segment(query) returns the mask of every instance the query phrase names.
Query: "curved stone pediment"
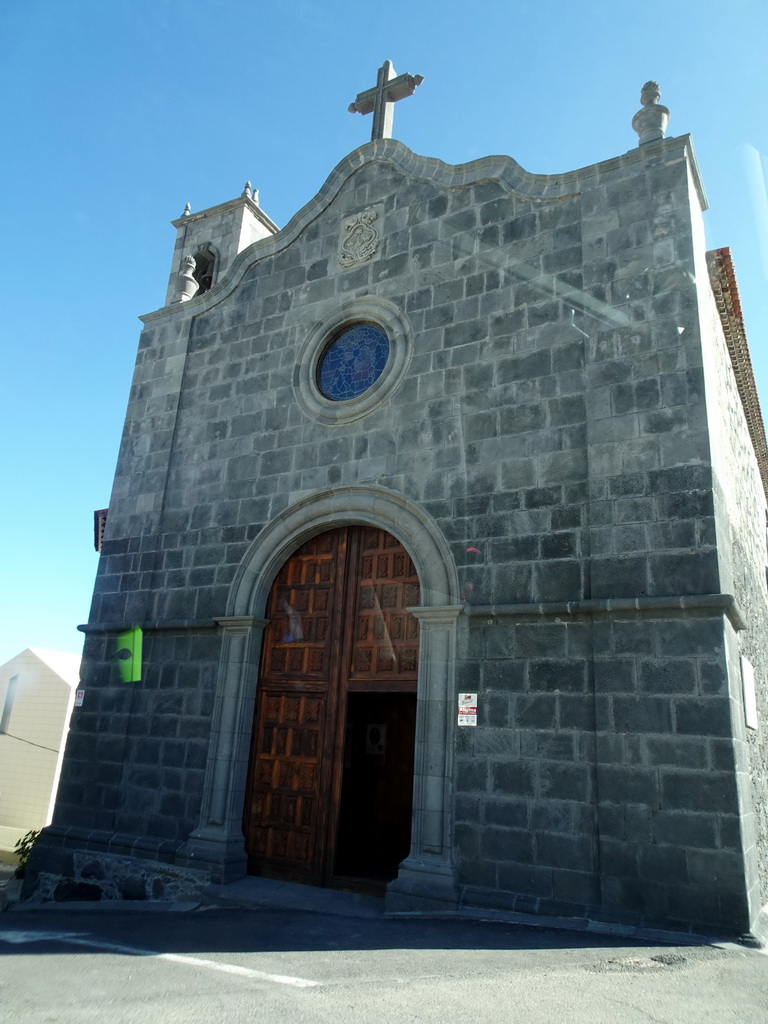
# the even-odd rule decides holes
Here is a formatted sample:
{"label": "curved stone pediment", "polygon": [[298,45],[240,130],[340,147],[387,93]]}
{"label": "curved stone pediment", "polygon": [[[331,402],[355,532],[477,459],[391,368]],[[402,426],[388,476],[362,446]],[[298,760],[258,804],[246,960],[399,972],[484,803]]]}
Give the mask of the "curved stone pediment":
{"label": "curved stone pediment", "polygon": [[[178,306],[165,307],[139,318],[146,323],[171,316],[197,314],[212,308],[233,291],[253,264],[287,250],[310,225],[328,209],[351,178],[366,166],[378,163],[387,163],[411,179],[422,180],[443,188],[463,188],[486,182],[498,182],[510,195],[533,201],[559,201],[593,188],[603,176],[627,164],[642,160],[646,156],[639,150],[632,150],[622,156],[564,174],[538,174],[527,171],[509,155],[491,155],[462,164],[452,165],[438,159],[418,155],[396,139],[379,139],[357,148],[339,162],[315,196],[293,216],[286,226],[270,237],[253,243],[238,255],[227,274],[209,291],[190,300],[181,311]],[[683,144],[690,153],[694,170],[696,165],[689,136],[668,141]],[[706,201],[696,172],[695,177],[702,206],[706,209]]]}

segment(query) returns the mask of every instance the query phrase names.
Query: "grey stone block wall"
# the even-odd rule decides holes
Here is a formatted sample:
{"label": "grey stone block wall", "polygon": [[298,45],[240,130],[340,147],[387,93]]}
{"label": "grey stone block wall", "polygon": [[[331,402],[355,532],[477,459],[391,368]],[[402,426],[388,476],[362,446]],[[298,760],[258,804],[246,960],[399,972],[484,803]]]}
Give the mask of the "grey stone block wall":
{"label": "grey stone block wall", "polygon": [[[768,719],[768,653],[766,641],[768,598],[767,573],[768,560],[767,501],[752,447],[748,440],[748,430],[714,303],[706,295],[702,305],[702,331],[708,403],[718,410],[718,431],[714,434],[712,447],[713,501],[717,514],[717,544],[724,589],[737,595],[747,627],[740,635],[727,634],[728,679],[740,806],[742,814],[741,826],[750,898],[753,909],[768,904],[768,739],[765,724]],[[746,728],[745,723],[740,657],[744,656],[752,663],[757,684],[758,730]]]}
{"label": "grey stone block wall", "polygon": [[471,900],[493,905],[486,889],[517,893],[513,908],[564,913],[578,905],[621,917],[720,925],[737,931],[748,916],[741,867],[743,859],[725,659],[722,618],[702,614],[563,616],[558,619],[521,612],[497,617],[472,629],[469,656],[461,669],[466,682],[480,678],[483,719],[477,730],[461,730],[457,738],[456,787],[456,845]]}
{"label": "grey stone block wall", "polygon": [[[721,389],[729,387],[727,356],[703,310],[697,179],[689,139],[662,140],[611,161],[557,178],[529,175],[507,158],[492,158],[456,169],[414,156],[391,139],[365,146],[345,159],[316,199],[278,235],[246,250],[209,294],[145,318],[86,644],[85,704],[74,715],[55,820],[36,857],[71,843],[123,852],[134,842],[160,859],[173,860],[198,821],[222,640],[214,620],[225,615],[238,570],[266,524],[309,495],[355,484],[399,494],[427,514],[449,545],[466,614],[456,666],[458,687],[480,691],[480,724],[456,732],[452,840],[464,900],[486,905],[676,922],[703,928],[747,929],[757,906],[753,882],[745,881],[746,827],[759,792],[737,782],[741,772],[767,761],[759,739],[733,738],[738,638],[722,608],[695,602],[730,588],[755,611],[764,638],[765,587],[751,565],[758,541],[754,521],[728,519],[732,465],[746,476],[736,505],[758,497],[751,460],[739,411],[732,401],[723,429],[732,438],[713,464],[709,421],[719,415],[719,401],[703,371],[702,345],[715,350]],[[372,295],[392,303],[408,320],[411,348],[405,377],[385,402],[357,421],[331,424],[309,417],[297,399],[297,367],[310,330],[345,304]],[[381,248],[368,263],[342,270],[337,258],[342,219],[379,203]],[[145,627],[144,679],[131,687],[120,682],[113,655],[114,632],[134,623]],[[757,667],[763,650],[755,633],[749,647]],[[765,818],[759,817],[757,848],[765,850]]]}

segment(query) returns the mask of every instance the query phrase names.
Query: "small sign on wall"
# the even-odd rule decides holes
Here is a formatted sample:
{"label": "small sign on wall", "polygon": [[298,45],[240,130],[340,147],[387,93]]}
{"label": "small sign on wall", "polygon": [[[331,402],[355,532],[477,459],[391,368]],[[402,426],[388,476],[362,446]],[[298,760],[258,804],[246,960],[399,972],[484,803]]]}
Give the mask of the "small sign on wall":
{"label": "small sign on wall", "polygon": [[758,729],[758,719],[754,668],[747,658],[741,656],[741,666],[743,697],[745,721],[747,727],[753,729]]}
{"label": "small sign on wall", "polygon": [[83,706],[85,689],[77,689],[75,693],[75,697],[74,706],[79,707]]}
{"label": "small sign on wall", "polygon": [[458,699],[458,726],[477,726],[477,693],[460,693]]}

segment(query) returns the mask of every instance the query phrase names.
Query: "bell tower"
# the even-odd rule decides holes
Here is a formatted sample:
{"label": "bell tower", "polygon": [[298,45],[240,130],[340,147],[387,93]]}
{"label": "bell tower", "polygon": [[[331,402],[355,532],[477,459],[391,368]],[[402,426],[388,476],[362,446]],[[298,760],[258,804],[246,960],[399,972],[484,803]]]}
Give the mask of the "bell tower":
{"label": "bell tower", "polygon": [[177,230],[177,235],[167,292],[164,305],[185,301],[208,290],[227,272],[237,255],[255,241],[271,236],[280,229],[259,207],[258,192],[247,181],[240,197],[193,214],[188,203],[181,217],[171,222]]}

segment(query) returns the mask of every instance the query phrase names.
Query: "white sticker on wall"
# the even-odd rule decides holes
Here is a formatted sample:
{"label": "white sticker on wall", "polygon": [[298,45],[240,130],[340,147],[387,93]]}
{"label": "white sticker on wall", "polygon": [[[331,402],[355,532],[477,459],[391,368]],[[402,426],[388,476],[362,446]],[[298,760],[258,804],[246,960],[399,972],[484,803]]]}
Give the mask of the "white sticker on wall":
{"label": "white sticker on wall", "polygon": [[78,689],[75,694],[74,707],[82,707],[84,700],[84,689]]}
{"label": "white sticker on wall", "polygon": [[458,697],[458,726],[477,726],[477,693],[460,693]]}
{"label": "white sticker on wall", "polygon": [[741,669],[745,722],[747,727],[753,729],[758,729],[758,721],[756,691],[754,669],[750,661],[743,656],[741,658]]}

